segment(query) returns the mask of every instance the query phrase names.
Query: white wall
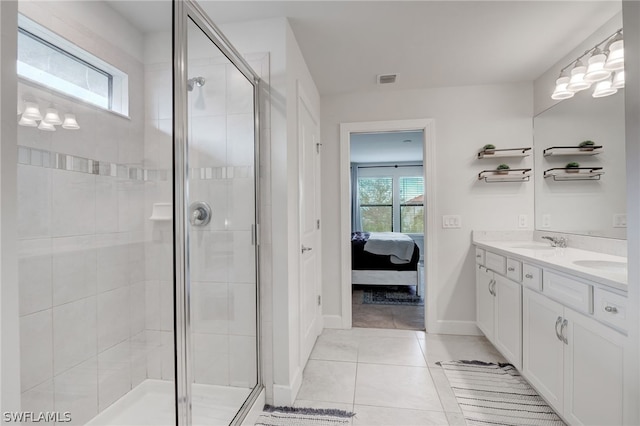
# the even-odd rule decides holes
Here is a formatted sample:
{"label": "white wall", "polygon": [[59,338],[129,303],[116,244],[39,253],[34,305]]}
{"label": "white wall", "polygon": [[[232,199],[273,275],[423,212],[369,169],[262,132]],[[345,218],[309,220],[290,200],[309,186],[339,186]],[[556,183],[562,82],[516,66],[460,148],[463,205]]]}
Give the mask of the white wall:
{"label": "white wall", "polygon": [[267,401],[276,404],[291,404],[301,384],[303,364],[300,360],[298,318],[299,303],[298,294],[298,249],[299,245],[298,204],[298,158],[296,93],[299,80],[316,111],[320,109],[319,95],[287,20],[282,17],[268,20],[221,25],[221,29],[238,51],[245,53],[258,52],[268,52],[270,56],[270,80],[264,90],[269,105],[263,105],[261,120],[265,124],[261,126],[261,253],[262,355],[263,377],[267,392]]}
{"label": "white wall", "polygon": [[637,402],[639,398],[640,368],[639,362],[640,298],[640,77],[640,19],[640,3],[633,1],[624,1],[623,6],[625,57],[625,68],[627,76],[625,91],[625,112],[627,172],[627,208],[628,278],[628,294],[630,309],[630,319],[629,342],[625,355],[625,398],[624,405],[629,424],[638,424],[640,420],[640,408]]}
{"label": "white wall", "polygon": [[[434,286],[437,290],[438,322],[432,332],[462,332],[475,333],[475,290],[474,261],[470,248],[470,235],[472,229],[516,229],[518,214],[527,214],[530,230],[533,224],[533,182],[488,184],[475,179],[481,170],[496,168],[496,160],[476,160],[476,153],[485,143],[492,143],[501,148],[532,146],[531,122],[533,99],[532,85],[524,83],[516,84],[444,88],[406,91],[358,93],[321,97],[321,114],[323,149],[322,168],[323,224],[323,315],[341,315],[340,264],[349,260],[340,258],[340,240],[349,236],[340,235],[340,226],[339,135],[339,123],[424,118],[435,119],[437,179],[433,184],[436,192],[436,204],[433,209],[439,223],[443,214],[458,214],[462,216],[462,229],[437,229],[437,249],[432,255],[437,268]],[[512,167],[532,167],[531,156],[511,163]]]}
{"label": "white wall", "polygon": [[16,241],[16,205],[17,153],[15,140],[17,136],[16,111],[16,91],[17,77],[15,73],[17,32],[17,2],[0,2],[0,138],[0,204],[3,208],[0,212],[0,381],[0,411],[17,411],[20,407],[20,373],[18,316],[18,287]]}

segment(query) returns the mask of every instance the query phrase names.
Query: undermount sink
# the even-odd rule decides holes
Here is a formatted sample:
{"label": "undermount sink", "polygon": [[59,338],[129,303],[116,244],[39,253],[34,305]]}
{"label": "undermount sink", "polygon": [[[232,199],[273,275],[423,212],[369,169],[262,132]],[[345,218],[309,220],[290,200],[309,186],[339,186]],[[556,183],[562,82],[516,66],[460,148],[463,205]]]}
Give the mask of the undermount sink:
{"label": "undermount sink", "polygon": [[625,262],[614,261],[598,260],[577,260],[572,263],[578,266],[589,268],[609,271],[614,272],[626,272],[627,268],[627,263]]}
{"label": "undermount sink", "polygon": [[524,245],[515,246],[512,248],[518,249],[539,250],[551,250],[556,248],[548,245],[528,244],[522,244]]}

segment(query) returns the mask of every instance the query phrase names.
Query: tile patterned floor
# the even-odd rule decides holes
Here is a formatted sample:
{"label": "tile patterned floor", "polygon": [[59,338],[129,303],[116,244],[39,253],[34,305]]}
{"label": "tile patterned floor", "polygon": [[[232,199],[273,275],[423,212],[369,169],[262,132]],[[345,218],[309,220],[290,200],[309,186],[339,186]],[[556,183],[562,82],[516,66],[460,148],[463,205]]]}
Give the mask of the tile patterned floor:
{"label": "tile patterned floor", "polygon": [[466,425],[464,419],[442,368],[436,365],[436,361],[467,359],[504,362],[504,359],[484,337],[471,336],[429,335],[422,331],[387,329],[354,328],[350,330],[337,330],[325,329],[318,339],[305,369],[301,388],[295,405],[300,407],[335,408],[356,412],[356,416],[352,420],[352,426]]}

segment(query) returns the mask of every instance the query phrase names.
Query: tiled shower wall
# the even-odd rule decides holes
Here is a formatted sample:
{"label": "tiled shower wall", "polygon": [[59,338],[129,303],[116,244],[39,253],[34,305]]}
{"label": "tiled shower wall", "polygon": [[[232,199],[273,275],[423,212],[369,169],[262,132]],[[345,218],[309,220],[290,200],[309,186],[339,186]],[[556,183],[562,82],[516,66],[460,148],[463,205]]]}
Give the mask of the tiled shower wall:
{"label": "tiled shower wall", "polygon": [[[53,104],[61,113],[71,112],[76,115],[81,129],[49,132],[27,127],[18,128],[18,212],[22,409],[26,411],[71,411],[73,424],[83,424],[147,377],[147,357],[145,329],[144,196],[145,174],[143,170],[143,68],[141,62],[81,24],[59,14],[54,4],[28,2],[21,5],[21,11],[37,21],[53,25],[52,29],[117,66],[129,75],[130,119],[74,101],[25,82],[19,83],[19,99],[38,102],[42,111]],[[113,30],[135,36],[135,31],[126,22],[114,20],[114,16],[102,14],[103,20],[113,19]]]}

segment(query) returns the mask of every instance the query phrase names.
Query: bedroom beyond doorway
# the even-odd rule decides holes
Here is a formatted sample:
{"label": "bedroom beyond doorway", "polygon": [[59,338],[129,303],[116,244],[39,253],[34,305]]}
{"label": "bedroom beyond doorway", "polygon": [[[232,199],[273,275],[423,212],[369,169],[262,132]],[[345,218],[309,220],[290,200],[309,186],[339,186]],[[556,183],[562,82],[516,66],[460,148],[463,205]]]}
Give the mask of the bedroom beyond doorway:
{"label": "bedroom beyond doorway", "polygon": [[423,265],[424,261],[424,209],[423,130],[413,131],[357,133],[350,135],[351,194],[351,293],[352,327],[421,330],[425,329]]}

